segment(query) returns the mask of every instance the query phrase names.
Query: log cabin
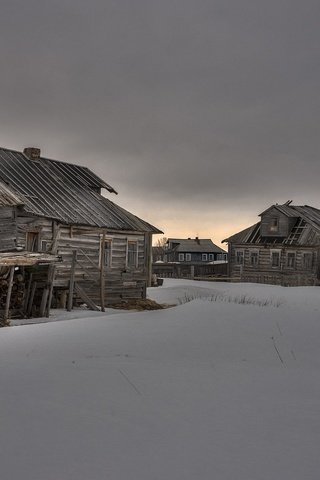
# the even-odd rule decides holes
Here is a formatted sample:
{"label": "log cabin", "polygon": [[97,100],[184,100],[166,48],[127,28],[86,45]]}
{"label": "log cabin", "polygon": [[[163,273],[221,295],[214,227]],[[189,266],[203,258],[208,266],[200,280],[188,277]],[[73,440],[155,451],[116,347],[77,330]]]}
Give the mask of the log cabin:
{"label": "log cabin", "polygon": [[[146,290],[151,278],[151,260],[152,234],[163,233],[152,225],[122,208],[101,194],[102,190],[116,194],[116,190],[92,172],[89,168],[42,157],[40,149],[32,147],[20,152],[0,147],[0,253],[19,253],[15,269],[24,288],[24,296],[22,296],[20,313],[27,314],[22,305],[27,305],[28,311],[41,316],[48,313],[51,305],[70,308],[83,302],[91,308],[104,310],[105,306],[145,298]],[[47,261],[35,262],[34,268],[39,272],[42,263],[42,276],[36,287],[34,280],[36,273],[25,267],[25,261],[30,253],[46,254]],[[8,263],[0,259],[0,274],[8,276]],[[26,297],[32,292],[38,303],[32,306]],[[6,307],[0,303],[0,313]]]}
{"label": "log cabin", "polygon": [[301,206],[291,205],[291,200],[282,205],[274,204],[260,214],[261,221],[222,241],[228,243],[229,257],[229,276],[236,281],[295,286],[320,285],[320,210],[307,205]]}

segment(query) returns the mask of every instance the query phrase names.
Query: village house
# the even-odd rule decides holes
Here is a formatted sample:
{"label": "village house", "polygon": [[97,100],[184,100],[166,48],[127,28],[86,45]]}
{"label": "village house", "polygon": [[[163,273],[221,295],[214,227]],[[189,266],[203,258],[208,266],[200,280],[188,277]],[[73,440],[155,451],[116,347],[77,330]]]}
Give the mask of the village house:
{"label": "village house", "polygon": [[163,233],[155,227],[122,208],[101,194],[102,189],[112,194],[117,191],[86,167],[53,160],[42,157],[38,148],[26,148],[23,153],[1,147],[0,152],[0,314],[38,315],[48,314],[51,305],[71,308],[75,304],[85,303],[92,308],[98,309],[97,305],[103,310],[105,306],[137,299],[145,299],[147,286],[151,278],[151,263],[152,233]]}
{"label": "village house", "polygon": [[320,210],[310,206],[295,206],[289,201],[282,205],[275,204],[260,214],[261,221],[223,241],[228,243],[229,255],[229,275],[232,279],[247,282],[254,282],[287,286],[320,285]]}
{"label": "village house", "polygon": [[227,261],[227,253],[222,249],[213,243],[211,239],[201,239],[196,237],[194,238],[182,239],[168,238],[165,248],[164,256],[168,262],[201,263],[208,263],[216,261]]}
{"label": "village house", "polygon": [[168,238],[164,245],[153,247],[153,273],[158,277],[189,278],[219,277],[227,275],[227,252],[213,243],[211,239],[201,239],[196,237],[186,239]]}

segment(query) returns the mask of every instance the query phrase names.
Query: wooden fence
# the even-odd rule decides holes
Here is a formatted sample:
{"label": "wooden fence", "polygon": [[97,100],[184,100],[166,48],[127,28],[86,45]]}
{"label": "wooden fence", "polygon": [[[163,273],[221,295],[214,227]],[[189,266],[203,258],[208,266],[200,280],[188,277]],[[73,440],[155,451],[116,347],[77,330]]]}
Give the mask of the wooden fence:
{"label": "wooden fence", "polygon": [[227,276],[227,268],[228,264],[226,263],[208,264],[193,264],[171,263],[153,263],[152,269],[152,273],[158,277],[165,278],[191,278],[189,279],[200,277],[223,277]]}

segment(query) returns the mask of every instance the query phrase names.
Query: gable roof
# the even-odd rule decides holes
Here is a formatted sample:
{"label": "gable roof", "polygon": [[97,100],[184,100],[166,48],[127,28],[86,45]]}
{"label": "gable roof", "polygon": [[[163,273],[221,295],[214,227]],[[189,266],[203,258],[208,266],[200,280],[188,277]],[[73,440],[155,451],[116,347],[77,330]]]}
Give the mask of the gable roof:
{"label": "gable roof", "polygon": [[183,253],[227,253],[223,249],[214,244],[211,239],[179,239],[169,238],[167,243],[178,243],[177,248],[176,246],[175,251]]}
{"label": "gable roof", "polygon": [[97,190],[104,188],[111,192],[117,193],[112,187],[97,176],[89,168],[40,157],[32,160],[26,157],[23,153],[8,149],[0,148],[0,206],[6,205],[23,205],[24,212],[37,216],[53,219],[66,224],[108,228],[118,230],[129,230],[156,233],[163,233],[155,227],[127,211],[100,194]]}

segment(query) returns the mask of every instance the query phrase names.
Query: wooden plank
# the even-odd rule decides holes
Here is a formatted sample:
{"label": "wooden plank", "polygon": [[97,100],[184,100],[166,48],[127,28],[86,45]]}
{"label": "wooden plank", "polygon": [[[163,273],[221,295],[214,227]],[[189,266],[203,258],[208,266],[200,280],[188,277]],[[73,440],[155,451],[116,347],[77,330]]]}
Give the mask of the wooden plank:
{"label": "wooden plank", "polygon": [[93,302],[83,289],[78,283],[75,283],[74,286],[75,291],[78,293],[81,298],[91,309],[96,311],[100,311],[99,307]]}
{"label": "wooden plank", "polygon": [[105,271],[105,234],[104,232],[102,236],[101,249],[101,254],[100,275],[100,297],[101,309],[104,313],[105,309],[105,300],[104,296],[105,284],[104,269]]}
{"label": "wooden plank", "polygon": [[70,277],[69,290],[68,302],[67,307],[67,311],[71,311],[73,306],[73,297],[75,278],[75,272],[77,256],[77,251],[75,250],[74,249],[73,253],[71,269]]}

